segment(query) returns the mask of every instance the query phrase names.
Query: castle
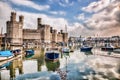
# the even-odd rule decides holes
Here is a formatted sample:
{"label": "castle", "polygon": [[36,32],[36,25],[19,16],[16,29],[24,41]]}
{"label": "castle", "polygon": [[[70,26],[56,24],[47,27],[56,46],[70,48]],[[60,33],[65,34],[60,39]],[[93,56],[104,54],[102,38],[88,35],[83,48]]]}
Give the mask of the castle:
{"label": "castle", "polygon": [[54,44],[59,43],[63,43],[67,44],[68,40],[68,33],[63,32],[63,30],[62,30],[59,32],[57,32],[57,30],[52,28],[50,25],[46,25],[41,23],[41,20],[43,19],[39,18],[37,20],[37,29],[23,29],[24,20],[24,16],[20,15],[19,17],[19,21],[16,21],[16,14],[15,12],[11,12],[10,21],[7,21],[6,23],[7,29],[6,27],[7,31],[6,29],[7,34],[6,32],[7,43],[9,43],[11,47],[12,46],[22,46],[23,44],[28,45],[28,44],[37,45],[44,45],[42,44],[50,45],[54,43]]}

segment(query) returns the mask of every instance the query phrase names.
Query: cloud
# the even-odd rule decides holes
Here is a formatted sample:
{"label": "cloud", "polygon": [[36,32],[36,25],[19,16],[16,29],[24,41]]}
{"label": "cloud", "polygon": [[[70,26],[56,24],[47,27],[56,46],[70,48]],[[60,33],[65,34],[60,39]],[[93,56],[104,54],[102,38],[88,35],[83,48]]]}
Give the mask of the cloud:
{"label": "cloud", "polygon": [[74,28],[70,31],[69,32],[70,37],[71,36],[75,36],[79,37],[80,35],[85,36],[90,36],[95,34],[95,32],[93,30],[87,29],[84,25],[77,22],[72,25],[76,28]]}
{"label": "cloud", "polygon": [[[14,11],[12,10],[11,6],[1,1],[0,1],[0,31],[1,31],[1,28],[3,28],[3,32],[6,32],[6,21],[9,20],[10,15],[11,11]],[[2,33],[0,32],[0,33]]]}
{"label": "cloud", "polygon": [[36,9],[37,10],[47,10],[51,7],[48,5],[39,5],[29,0],[12,0],[10,1],[16,5],[21,5],[25,6]]}
{"label": "cloud", "polygon": [[75,3],[73,1],[67,0],[58,0],[58,4],[63,7],[71,6]]}
{"label": "cloud", "polygon": [[87,7],[83,7],[82,10],[86,12],[92,13],[93,12],[97,12],[103,9],[109,5],[110,4],[110,0],[98,0],[100,1],[90,3]]}
{"label": "cloud", "polygon": [[79,15],[74,18],[80,20],[85,20],[85,16],[84,13],[83,13],[79,14]]}
{"label": "cloud", "polygon": [[[70,29],[69,28],[69,24],[67,20],[63,18],[57,18],[49,16],[44,14],[38,13],[33,13],[21,11],[18,10],[17,13],[17,22],[18,20],[19,15],[23,15],[24,17],[24,27],[22,28],[37,29],[37,19],[38,17],[42,18],[42,22],[43,24],[47,24],[58,30],[62,30],[61,29],[65,30],[65,25],[67,25],[69,31]],[[10,19],[11,10],[12,11],[14,11],[10,5],[4,2],[0,2],[0,11],[1,9],[0,14],[0,23],[4,30],[5,33],[6,31],[6,21],[9,21]],[[62,15],[62,12],[61,13]]]}
{"label": "cloud", "polygon": [[66,12],[64,11],[49,11],[49,13],[56,15],[61,15],[65,16],[66,14]]}
{"label": "cloud", "polygon": [[24,21],[24,28],[28,28],[33,29],[37,28],[37,19],[38,17],[42,18],[42,24],[47,24],[58,30],[64,29],[63,30],[65,29],[65,25],[68,25],[67,19],[66,21],[64,18],[57,18],[53,17],[43,14],[35,13],[31,13],[19,11],[17,11],[17,14],[20,15],[22,14],[23,15],[25,20]]}
{"label": "cloud", "polygon": [[108,35],[109,33],[109,37],[111,35],[118,35],[118,34],[120,30],[120,10],[119,6],[115,6],[117,5],[115,4],[119,5],[118,4],[120,1],[115,1],[117,2],[111,4],[105,8],[105,9],[98,13],[95,14],[94,13],[92,17],[85,21],[86,26],[84,27],[89,28],[90,28],[97,33],[98,33],[102,36]]}
{"label": "cloud", "polygon": [[116,0],[110,3],[110,4],[100,11],[96,13],[95,13],[89,18],[84,21],[84,24],[82,24],[72,31],[71,30],[70,35],[81,36],[79,35],[86,36],[93,36],[97,34],[100,36],[111,36],[120,35],[120,9],[119,4],[120,6],[120,1],[118,0]]}

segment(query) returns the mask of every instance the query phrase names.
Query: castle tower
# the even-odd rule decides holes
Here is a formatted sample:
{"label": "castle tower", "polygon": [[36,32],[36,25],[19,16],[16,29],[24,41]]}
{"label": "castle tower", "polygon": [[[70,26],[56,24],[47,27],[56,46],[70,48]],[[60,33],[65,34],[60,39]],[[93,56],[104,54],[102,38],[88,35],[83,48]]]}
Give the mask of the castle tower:
{"label": "castle tower", "polygon": [[19,17],[19,21],[22,25],[23,24],[24,18],[24,16],[20,15]]}
{"label": "castle tower", "polygon": [[57,30],[54,29],[52,32],[52,42],[57,42]]}
{"label": "castle tower", "polygon": [[[43,29],[42,29],[44,33],[42,33],[41,32],[41,36],[43,36],[44,38],[44,42],[46,43],[50,43],[51,42],[50,39],[50,34],[51,36],[50,31],[50,26],[48,25],[44,25]],[[44,36],[42,35],[43,34],[44,34]]]}
{"label": "castle tower", "polygon": [[22,45],[23,41],[23,37],[22,32],[23,34],[22,30],[23,28],[23,23],[24,17],[23,16],[19,16],[19,21],[16,21],[16,13],[15,12],[11,12],[11,14],[10,21],[7,21],[6,26],[7,26],[6,30],[7,28],[6,32],[7,30],[7,38],[11,46],[12,44],[13,46],[16,45]]}
{"label": "castle tower", "polygon": [[38,25],[42,24],[41,23],[41,20],[43,19],[39,18],[38,19]]}
{"label": "castle tower", "polygon": [[41,21],[43,19],[39,18],[37,20],[37,24],[39,30],[42,26]]}
{"label": "castle tower", "polygon": [[51,29],[49,25],[45,25],[41,23],[42,18],[38,18],[37,21],[38,26],[38,30],[40,30],[41,38],[41,42],[46,43],[50,43],[50,33]]}
{"label": "castle tower", "polygon": [[10,18],[11,22],[15,22],[16,20],[16,13],[15,12],[11,12],[11,17]]}

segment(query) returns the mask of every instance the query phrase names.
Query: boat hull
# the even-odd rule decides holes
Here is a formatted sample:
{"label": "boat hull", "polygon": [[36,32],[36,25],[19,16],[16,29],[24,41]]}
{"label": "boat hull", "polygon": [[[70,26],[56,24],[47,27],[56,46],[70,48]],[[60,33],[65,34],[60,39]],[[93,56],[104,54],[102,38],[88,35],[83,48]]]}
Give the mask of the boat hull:
{"label": "boat hull", "polygon": [[120,49],[117,49],[113,50],[113,52],[118,53],[120,54]]}
{"label": "boat hull", "polygon": [[103,51],[113,51],[115,49],[111,47],[112,48],[104,48],[104,47],[100,49]]}
{"label": "boat hull", "polygon": [[59,53],[53,53],[55,52],[51,53],[45,53],[45,59],[48,60],[55,61],[59,59]]}
{"label": "boat hull", "polygon": [[69,48],[63,48],[62,51],[62,53],[69,53],[70,52]]}
{"label": "boat hull", "polygon": [[84,52],[88,52],[92,50],[92,47],[87,47],[89,48],[80,48],[80,51]]}
{"label": "boat hull", "polygon": [[28,58],[32,57],[34,54],[34,50],[26,50],[25,53],[25,57]]}
{"label": "boat hull", "polygon": [[0,57],[0,62],[11,59],[12,58],[14,57],[12,56],[8,57]]}
{"label": "boat hull", "polygon": [[0,51],[0,62],[3,61],[10,59],[13,57],[13,53],[12,52],[8,50],[9,51]]}

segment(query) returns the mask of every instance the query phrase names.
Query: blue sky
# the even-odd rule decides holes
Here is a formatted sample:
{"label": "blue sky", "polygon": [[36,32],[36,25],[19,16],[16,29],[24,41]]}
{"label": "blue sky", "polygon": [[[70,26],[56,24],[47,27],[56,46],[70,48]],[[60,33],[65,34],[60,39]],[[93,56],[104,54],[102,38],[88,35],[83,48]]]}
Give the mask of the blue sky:
{"label": "blue sky", "polygon": [[[41,13],[54,17],[58,18],[56,17],[61,17],[67,19],[70,23],[72,22],[79,21],[77,22],[82,22],[82,20],[79,20],[74,17],[76,17],[80,14],[83,14],[83,12],[86,18],[91,16],[91,14],[82,10],[82,8],[87,6],[91,3],[95,1],[99,1],[97,0],[83,0],[85,1],[79,0],[37,0],[29,1],[37,5],[43,6],[47,6],[49,7],[43,10],[36,9],[32,7],[24,5],[24,6],[21,4],[17,5],[14,1],[15,0],[9,1],[10,0],[6,1],[11,5],[13,9],[22,11],[26,11],[32,13],[32,12],[37,13]],[[56,13],[59,12],[58,14]]]}
{"label": "blue sky", "polygon": [[[17,14],[17,16],[22,15],[25,17],[24,24],[24,28],[37,28],[37,21],[36,21],[38,17],[41,17],[42,19],[43,24],[48,24],[58,30],[63,29],[63,30],[65,29],[65,25],[67,25],[68,29],[68,31],[70,34],[71,35],[79,36],[80,35],[89,35],[91,36],[97,34],[103,35],[107,33],[107,35],[109,35],[108,32],[110,32],[112,30],[116,30],[117,27],[117,30],[119,29],[119,21],[117,20],[117,16],[119,16],[119,7],[118,9],[119,3],[120,1],[118,0],[4,0],[0,1],[0,8],[1,10],[0,15],[1,19],[0,22],[4,28],[4,33],[6,29],[5,23],[6,25],[6,21],[10,19],[10,15],[11,11],[15,11]],[[112,35],[119,35],[119,33],[114,33],[116,34],[109,34]],[[111,25],[112,22],[112,27]]]}

